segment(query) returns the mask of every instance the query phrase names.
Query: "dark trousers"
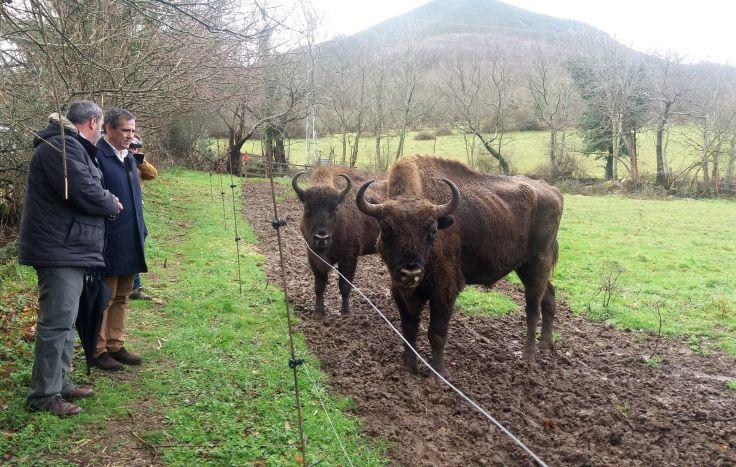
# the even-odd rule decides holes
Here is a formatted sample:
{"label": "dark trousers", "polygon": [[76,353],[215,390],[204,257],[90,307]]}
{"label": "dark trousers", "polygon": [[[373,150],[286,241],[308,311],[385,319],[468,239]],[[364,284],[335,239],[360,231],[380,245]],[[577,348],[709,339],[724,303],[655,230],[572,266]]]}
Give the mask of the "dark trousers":
{"label": "dark trousers", "polygon": [[71,370],[76,332],[75,325],[81,293],[84,285],[85,268],[36,268],[39,292],[39,309],[35,341],[35,357],[32,371],[31,386],[27,401],[28,405],[34,408],[41,408],[55,396],[71,389],[75,386],[69,381],[69,374]]}
{"label": "dark trousers", "polygon": [[141,287],[141,282],[140,273],[136,273],[134,277],[133,288],[133,290],[135,290]]}

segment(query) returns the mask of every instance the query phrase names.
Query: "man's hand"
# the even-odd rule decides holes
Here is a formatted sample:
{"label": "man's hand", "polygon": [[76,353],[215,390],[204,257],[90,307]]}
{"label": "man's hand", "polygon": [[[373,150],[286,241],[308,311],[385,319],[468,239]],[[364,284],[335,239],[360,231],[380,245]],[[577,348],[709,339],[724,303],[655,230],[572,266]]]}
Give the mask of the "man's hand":
{"label": "man's hand", "polygon": [[123,205],[122,205],[117,197],[115,197],[115,201],[117,204],[117,213],[121,212],[123,209]]}

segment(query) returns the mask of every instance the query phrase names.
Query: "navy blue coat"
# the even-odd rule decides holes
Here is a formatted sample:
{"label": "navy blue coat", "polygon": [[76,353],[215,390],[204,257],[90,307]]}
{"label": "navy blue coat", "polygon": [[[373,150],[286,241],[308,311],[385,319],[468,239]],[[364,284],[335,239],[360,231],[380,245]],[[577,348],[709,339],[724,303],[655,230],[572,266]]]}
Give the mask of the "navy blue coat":
{"label": "navy blue coat", "polygon": [[[34,142],[35,149],[29,167],[19,238],[19,263],[36,267],[104,267],[103,250],[105,238],[105,217],[117,213],[117,203],[113,194],[103,188],[100,169],[94,164],[95,146],[79,135],[75,127],[66,128],[62,144],[62,132],[58,121],[53,120],[48,127],[40,132]],[[59,153],[62,148],[66,151],[68,190],[69,199],[65,199],[63,156]]]}
{"label": "navy blue coat", "polygon": [[139,174],[134,159],[127,155],[122,164],[111,145],[103,138],[97,143],[98,151],[97,158],[99,166],[103,174],[103,181],[105,188],[117,196],[123,206],[123,210],[112,220],[108,221],[106,243],[104,251],[104,255],[107,266],[105,275],[109,277],[132,274],[147,271],[144,253],[144,239],[147,233],[144,221],[142,207],[142,200]]}

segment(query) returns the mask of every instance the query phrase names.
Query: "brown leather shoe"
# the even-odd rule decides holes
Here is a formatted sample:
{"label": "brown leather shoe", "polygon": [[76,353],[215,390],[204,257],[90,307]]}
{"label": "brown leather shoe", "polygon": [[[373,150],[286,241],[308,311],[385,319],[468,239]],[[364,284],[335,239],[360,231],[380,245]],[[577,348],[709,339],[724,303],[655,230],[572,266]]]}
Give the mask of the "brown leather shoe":
{"label": "brown leather shoe", "polygon": [[106,352],[97,357],[93,359],[92,366],[93,366],[104,371],[119,371],[123,369],[123,365],[119,362],[111,357],[110,353]]}
{"label": "brown leather shoe", "polygon": [[109,352],[110,357],[121,363],[129,365],[140,365],[142,362],[142,357],[139,356],[128,351],[122,346],[121,349],[117,351],[113,352]]}
{"label": "brown leather shoe", "polygon": [[129,299],[140,300],[152,300],[152,296],[151,296],[147,294],[143,291],[142,287],[141,287],[134,289],[129,295]]}
{"label": "brown leather shoe", "polygon": [[74,399],[78,399],[90,397],[94,395],[94,391],[90,388],[75,387],[70,390],[62,392],[62,397],[70,400]]}
{"label": "brown leather shoe", "polygon": [[59,417],[76,415],[82,412],[81,408],[67,401],[62,396],[58,395],[50,400],[47,404],[40,408],[30,408],[34,411],[47,411]]}

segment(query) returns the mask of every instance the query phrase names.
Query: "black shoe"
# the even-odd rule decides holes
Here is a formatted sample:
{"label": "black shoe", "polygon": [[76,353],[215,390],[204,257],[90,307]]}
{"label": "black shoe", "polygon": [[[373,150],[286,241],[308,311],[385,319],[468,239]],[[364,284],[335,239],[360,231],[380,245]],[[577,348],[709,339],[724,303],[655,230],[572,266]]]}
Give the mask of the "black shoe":
{"label": "black shoe", "polygon": [[139,356],[128,351],[123,347],[121,349],[115,352],[109,352],[110,357],[120,363],[130,365],[140,365],[142,362],[142,358]]}
{"label": "black shoe", "polygon": [[119,371],[123,369],[123,364],[116,360],[111,357],[110,353],[106,352],[97,357],[93,359],[92,366],[105,371]]}
{"label": "black shoe", "polygon": [[152,296],[151,296],[147,294],[143,291],[142,287],[141,287],[134,289],[129,295],[129,299],[140,300],[152,300]]}

